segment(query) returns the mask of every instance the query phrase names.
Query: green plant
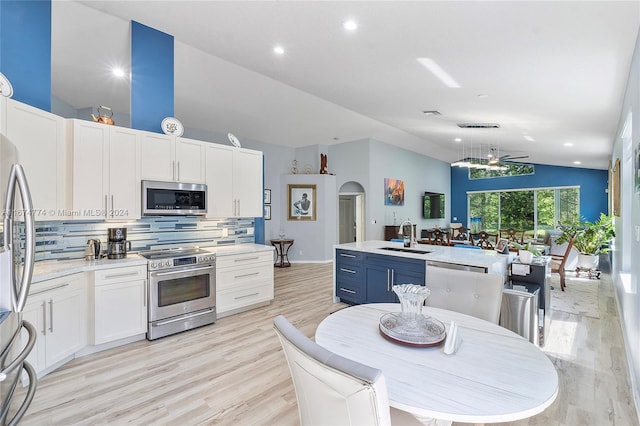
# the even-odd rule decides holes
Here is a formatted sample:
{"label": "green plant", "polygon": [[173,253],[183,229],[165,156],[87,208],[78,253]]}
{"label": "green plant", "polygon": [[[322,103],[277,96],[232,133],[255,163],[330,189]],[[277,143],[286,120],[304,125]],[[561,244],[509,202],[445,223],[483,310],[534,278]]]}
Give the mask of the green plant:
{"label": "green plant", "polygon": [[542,255],[542,251],[539,250],[535,244],[528,242],[527,243],[523,245],[516,242],[510,241],[509,245],[518,249],[519,250],[525,250],[530,252],[535,256],[537,257]]}
{"label": "green plant", "polygon": [[569,241],[571,236],[575,235],[573,246],[582,254],[591,255],[598,255],[609,251],[608,243],[615,236],[615,232],[612,217],[602,213],[595,222],[583,221],[575,219],[559,224],[558,229],[563,232],[556,241],[559,244]]}

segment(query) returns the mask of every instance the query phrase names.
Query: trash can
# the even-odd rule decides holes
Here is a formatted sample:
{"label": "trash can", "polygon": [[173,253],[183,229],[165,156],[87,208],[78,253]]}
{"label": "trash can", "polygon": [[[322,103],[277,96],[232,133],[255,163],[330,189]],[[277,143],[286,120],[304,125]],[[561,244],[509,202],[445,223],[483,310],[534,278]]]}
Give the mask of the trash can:
{"label": "trash can", "polygon": [[537,346],[540,346],[539,333],[539,314],[538,310],[539,302],[540,286],[536,284],[525,284],[521,285],[504,285],[499,325],[512,331],[522,336]]}

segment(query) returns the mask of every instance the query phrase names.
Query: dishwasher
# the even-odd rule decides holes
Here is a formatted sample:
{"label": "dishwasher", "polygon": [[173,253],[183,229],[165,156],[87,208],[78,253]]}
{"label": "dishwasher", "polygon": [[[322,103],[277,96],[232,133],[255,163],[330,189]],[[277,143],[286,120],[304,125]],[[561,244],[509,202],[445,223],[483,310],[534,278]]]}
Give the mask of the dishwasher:
{"label": "dishwasher", "polygon": [[499,325],[512,331],[527,339],[536,346],[540,346],[539,315],[538,308],[539,304],[540,286],[536,284],[511,285],[509,284],[504,287],[503,292],[500,316]]}

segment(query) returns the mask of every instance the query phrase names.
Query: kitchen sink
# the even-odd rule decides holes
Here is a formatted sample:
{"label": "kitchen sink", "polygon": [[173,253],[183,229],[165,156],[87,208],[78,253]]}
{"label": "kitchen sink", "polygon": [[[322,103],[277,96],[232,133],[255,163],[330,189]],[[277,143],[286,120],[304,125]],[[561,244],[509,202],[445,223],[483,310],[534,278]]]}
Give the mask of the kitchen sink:
{"label": "kitchen sink", "polygon": [[422,254],[426,254],[431,253],[431,251],[416,249],[409,248],[389,247],[382,247],[379,249],[384,250],[394,251],[411,253]]}

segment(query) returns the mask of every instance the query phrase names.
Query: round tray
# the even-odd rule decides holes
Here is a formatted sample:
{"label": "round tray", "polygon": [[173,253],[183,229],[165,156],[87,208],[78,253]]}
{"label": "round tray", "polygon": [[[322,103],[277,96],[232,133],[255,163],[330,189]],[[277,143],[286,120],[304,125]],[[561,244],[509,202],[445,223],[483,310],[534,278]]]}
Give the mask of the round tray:
{"label": "round tray", "polygon": [[381,316],[379,324],[379,331],[384,338],[398,344],[415,347],[433,347],[441,345],[444,341],[446,337],[446,329],[444,324],[440,321],[432,317],[419,316],[416,327],[409,327],[406,322],[399,313],[389,313]]}

